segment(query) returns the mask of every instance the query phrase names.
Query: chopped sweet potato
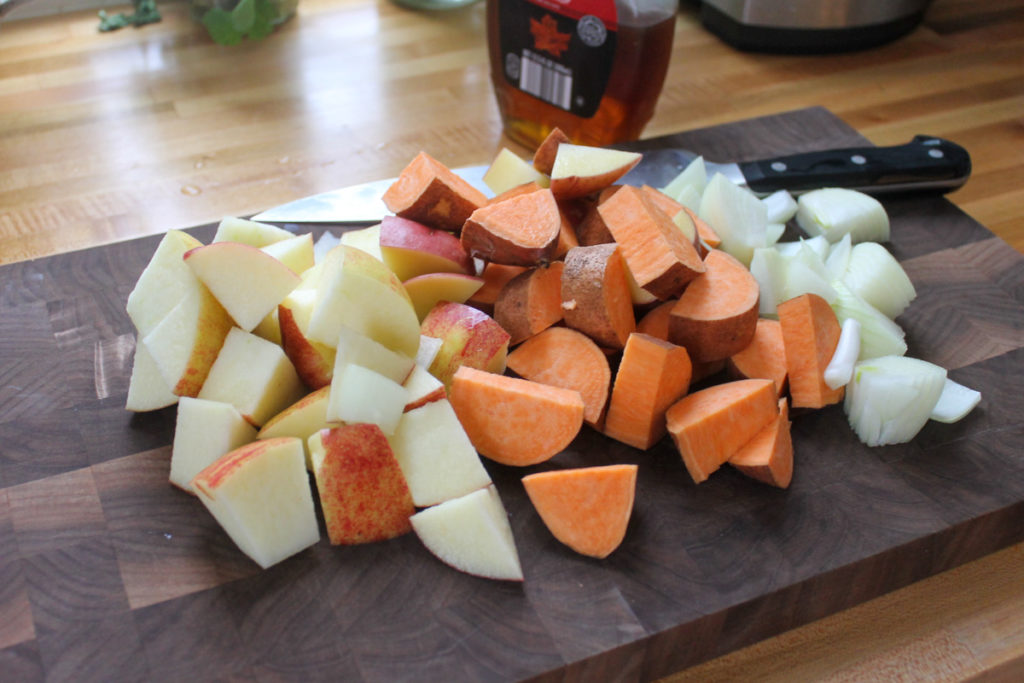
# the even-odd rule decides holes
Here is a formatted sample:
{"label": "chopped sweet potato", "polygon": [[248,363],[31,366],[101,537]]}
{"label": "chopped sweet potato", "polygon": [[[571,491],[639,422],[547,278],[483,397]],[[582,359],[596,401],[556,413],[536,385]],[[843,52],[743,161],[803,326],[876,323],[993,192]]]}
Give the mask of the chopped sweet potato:
{"label": "chopped sweet potato", "polygon": [[561,278],[564,267],[563,262],[557,261],[548,265],[528,269],[510,280],[500,291],[494,307],[494,318],[510,335],[510,345],[516,345],[539,333],[562,320],[561,293]]}
{"label": "chopped sweet potato", "polygon": [[604,348],[621,349],[625,344],[629,334],[635,330],[635,320],[625,264],[615,243],[573,248],[566,255],[561,288],[563,315],[566,325],[587,335]]}
{"label": "chopped sweet potato", "polygon": [[599,429],[602,425],[611,384],[611,372],[607,356],[592,339],[577,331],[564,327],[551,327],[526,341],[510,352],[507,358],[507,367],[524,379],[578,391],[584,402],[584,422]]}
{"label": "chopped sweet potato", "polygon": [[538,147],[534,154],[532,161],[532,165],[537,171],[550,176],[557,154],[558,146],[563,143],[569,143],[571,139],[560,129],[555,126]]}
{"label": "chopped sweet potato", "polygon": [[580,245],[589,246],[614,242],[615,240],[608,228],[603,217],[598,210],[599,206],[623,186],[613,185],[599,192],[597,201],[583,216],[576,226],[576,234]]}
{"label": "chopped sweet potato", "polygon": [[562,218],[556,201],[548,188],[519,194],[500,202],[489,204],[474,211],[462,226],[461,239],[463,247],[474,257],[487,261],[509,265],[532,266],[549,262],[554,258],[562,223]]}
{"label": "chopped sweet potato", "polygon": [[779,399],[779,414],[733,455],[729,458],[728,463],[747,476],[767,484],[781,488],[788,488],[792,480],[794,452],[786,399]]}
{"label": "chopped sweet potato", "polygon": [[691,378],[692,368],[686,349],[657,338],[640,333],[632,333],[627,341],[615,378],[603,431],[607,436],[642,450],[650,448],[666,434],[665,414],[668,408],[686,394]]}
{"label": "chopped sweet potato", "polygon": [[785,389],[787,376],[785,350],[783,342],[782,329],[779,321],[765,318],[758,318],[754,335],[751,341],[745,348],[731,356],[727,362],[727,367],[732,377],[737,379],[754,378],[772,379],[780,396]]}
{"label": "chopped sweet potato", "polygon": [[609,231],[621,248],[623,256],[638,285],[658,298],[664,300],[678,296],[687,284],[704,272],[705,266],[692,242],[686,239],[668,215],[652,202],[643,190],[630,186],[624,186],[599,205],[597,209]]}
{"label": "chopped sweet potato", "polygon": [[794,408],[819,408],[841,401],[844,395],[844,385],[832,390],[825,382],[824,374],[838,343],[841,327],[834,312],[825,299],[816,294],[807,293],[780,303],[777,309],[784,345],[790,397]]}
{"label": "chopped sweet potato", "polygon": [[388,209],[399,216],[420,222],[431,227],[458,232],[471,214],[488,203],[487,197],[446,166],[422,151],[405,167],[396,180],[381,197]]}
{"label": "chopped sweet potato", "polygon": [[494,307],[501,289],[514,277],[527,270],[526,266],[516,266],[493,263],[487,263],[482,270],[481,277],[485,283],[469,298],[468,303],[490,315],[494,313]]}
{"label": "chopped sweet potato", "polygon": [[541,472],[522,477],[524,489],[545,525],[556,539],[580,554],[601,559],[611,554],[624,540],[634,504],[638,466],[623,464]]}
{"label": "chopped sweet potato", "polygon": [[746,268],[733,257],[723,251],[712,250],[705,259],[706,271],[691,282],[672,309],[669,326],[669,341],[686,347],[692,359],[701,362],[723,360],[745,348],[754,336],[758,317],[759,288],[757,282]]}

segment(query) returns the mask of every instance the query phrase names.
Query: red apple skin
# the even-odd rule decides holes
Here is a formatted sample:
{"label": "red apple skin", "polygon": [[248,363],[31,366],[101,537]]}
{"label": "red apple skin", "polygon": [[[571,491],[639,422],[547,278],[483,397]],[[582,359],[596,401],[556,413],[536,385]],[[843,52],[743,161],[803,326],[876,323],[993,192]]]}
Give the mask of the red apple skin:
{"label": "red apple skin", "polygon": [[451,232],[429,227],[419,222],[397,216],[388,215],[381,220],[380,246],[382,250],[390,248],[424,252],[451,262],[451,272],[459,272],[471,275],[475,273],[475,265],[472,259],[462,246],[459,238]]}
{"label": "red apple skin", "polygon": [[407,404],[402,412],[409,412],[429,403],[447,398],[447,393],[444,386],[440,386],[429,393]]}
{"label": "red apple skin", "polygon": [[357,423],[322,430],[320,434],[325,453],[323,461],[314,471],[330,543],[349,545],[387,540],[404,534],[412,530],[409,519],[416,511],[403,474],[385,436],[377,425]]}
{"label": "red apple skin", "polygon": [[421,325],[421,334],[442,339],[442,345],[429,370],[438,379],[448,388],[457,369],[464,365],[491,372],[504,372],[510,336],[491,316],[469,305],[453,302],[441,302],[430,311]]}
{"label": "red apple skin", "polygon": [[278,310],[282,349],[295,368],[298,375],[305,385],[313,391],[329,385],[333,376],[334,366],[333,359],[327,358],[301,330],[296,323],[291,309],[283,305],[279,305]]}
{"label": "red apple skin", "polygon": [[280,437],[248,443],[222,456],[203,470],[193,478],[193,488],[197,482],[208,490],[215,490],[234,473],[244,466],[248,461],[277,446],[282,442],[297,440],[293,437]]}

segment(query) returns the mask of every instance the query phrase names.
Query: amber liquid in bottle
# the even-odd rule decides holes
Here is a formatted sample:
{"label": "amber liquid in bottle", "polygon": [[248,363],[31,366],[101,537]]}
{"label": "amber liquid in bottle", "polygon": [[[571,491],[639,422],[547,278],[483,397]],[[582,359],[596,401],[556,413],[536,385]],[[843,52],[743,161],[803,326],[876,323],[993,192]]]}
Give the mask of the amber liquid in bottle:
{"label": "amber liquid in bottle", "polygon": [[669,63],[676,22],[674,13],[642,16],[618,23],[617,44],[608,83],[595,113],[588,117],[582,117],[525,92],[509,81],[504,72],[504,56],[501,49],[498,3],[505,0],[488,0],[487,30],[493,85],[506,136],[532,149],[537,147],[554,127],[559,127],[574,143],[599,146],[637,139],[652,117],[663,86]]}

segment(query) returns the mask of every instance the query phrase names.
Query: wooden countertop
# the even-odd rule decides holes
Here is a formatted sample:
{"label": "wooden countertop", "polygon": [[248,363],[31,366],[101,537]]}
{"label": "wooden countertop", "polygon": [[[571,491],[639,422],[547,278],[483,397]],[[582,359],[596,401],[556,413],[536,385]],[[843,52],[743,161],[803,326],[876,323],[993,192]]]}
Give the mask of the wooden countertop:
{"label": "wooden countertop", "polygon": [[[451,13],[416,13],[381,0],[302,0],[298,16],[264,42],[225,48],[212,44],[181,2],[162,3],[162,23],[100,35],[92,11],[0,24],[0,263],[22,260],[255,212],[298,197],[358,181],[395,174],[421,148],[453,165],[488,161],[504,143],[489,83],[481,4]],[[895,43],[865,52],[822,57],[754,55],[734,51],[703,30],[688,3],[681,10],[666,88],[646,135],[653,136],[811,105],[825,105],[876,144],[898,144],[921,132],[943,136],[965,145],[974,157],[974,177],[949,199],[1021,251],[1024,244],[1024,0],[936,0],[921,27]],[[1024,670],[1024,546],[1018,545],[854,608],[683,672],[671,680],[795,680],[799,679],[1018,680]]]}

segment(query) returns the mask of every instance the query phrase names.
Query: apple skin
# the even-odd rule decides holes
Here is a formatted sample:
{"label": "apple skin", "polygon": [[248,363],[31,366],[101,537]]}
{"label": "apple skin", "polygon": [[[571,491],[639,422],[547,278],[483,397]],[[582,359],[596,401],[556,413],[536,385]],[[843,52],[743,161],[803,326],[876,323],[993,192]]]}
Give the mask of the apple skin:
{"label": "apple skin", "polygon": [[383,541],[406,534],[412,529],[410,518],[416,511],[403,474],[385,436],[376,425],[358,423],[324,429],[310,437],[309,444],[315,479],[329,539],[333,545],[349,545]]}
{"label": "apple skin", "polygon": [[464,249],[458,237],[450,232],[429,227],[419,222],[397,216],[385,216],[381,223],[379,242],[383,262],[403,281],[421,275],[438,272],[462,273],[469,275],[475,274],[474,262]]}
{"label": "apple skin", "polygon": [[558,200],[582,197],[596,193],[616,182],[638,164],[642,155],[638,153],[590,146],[563,143],[558,146],[551,174],[551,190]]}
{"label": "apple skin", "polygon": [[311,340],[301,330],[291,309],[286,303],[278,306],[278,318],[281,334],[281,345],[286,355],[292,362],[300,378],[309,389],[315,390],[329,385],[333,376],[336,355],[335,350],[328,346]]}
{"label": "apple skin", "polygon": [[491,316],[469,305],[455,302],[440,302],[425,318],[421,326],[421,334],[441,339],[442,344],[429,370],[436,377],[448,388],[456,371],[463,365],[499,374],[504,372],[510,336]]}

